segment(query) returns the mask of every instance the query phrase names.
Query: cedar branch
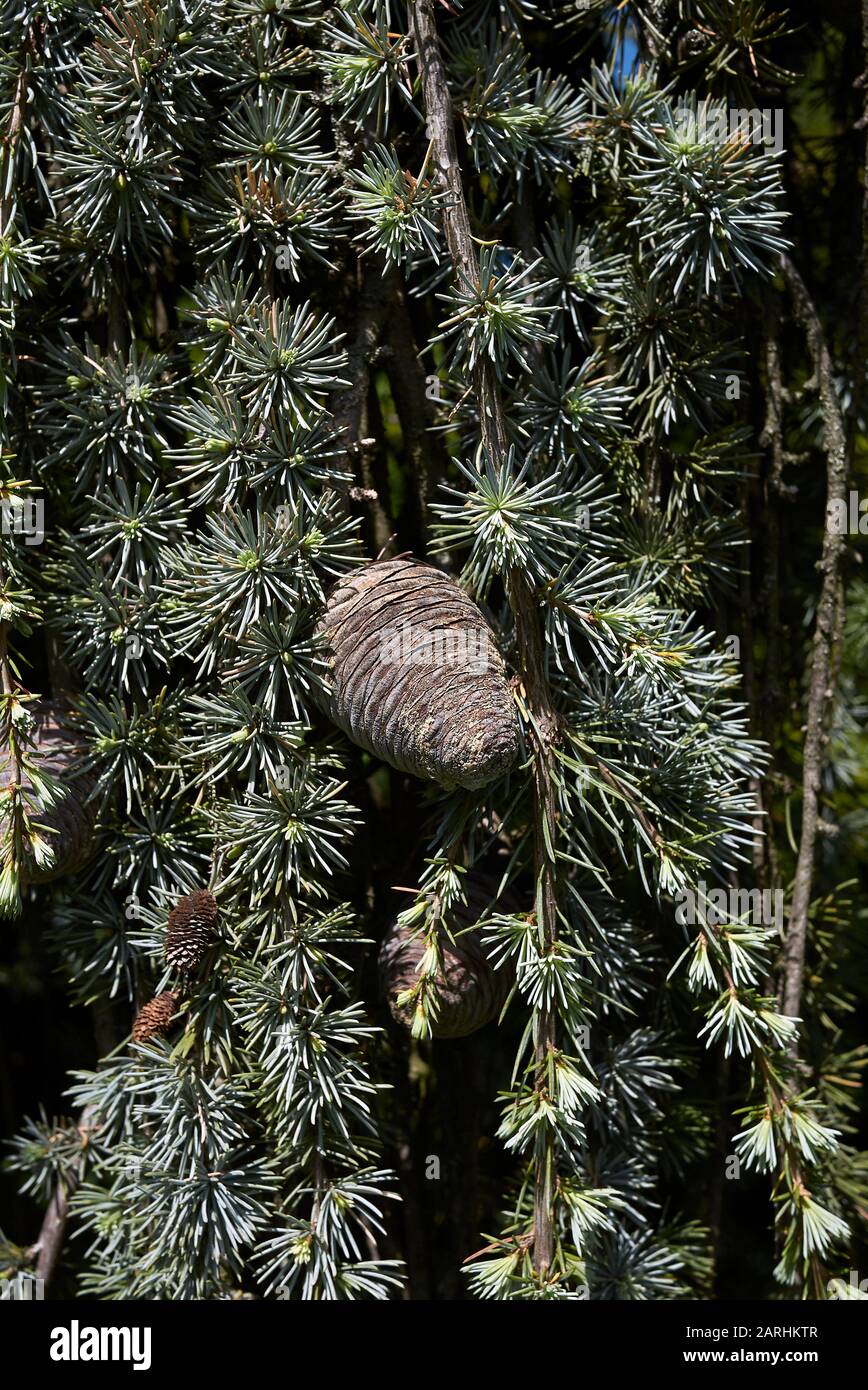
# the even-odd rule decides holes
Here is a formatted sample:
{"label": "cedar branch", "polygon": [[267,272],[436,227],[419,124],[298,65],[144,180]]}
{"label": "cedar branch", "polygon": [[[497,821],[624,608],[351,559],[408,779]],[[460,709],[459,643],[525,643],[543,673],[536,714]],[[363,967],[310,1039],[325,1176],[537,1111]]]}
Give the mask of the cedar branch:
{"label": "cedar branch", "polygon": [[802,276],[787,256],[781,264],[791,295],[795,316],[805,331],[817,385],[824,426],[824,447],[826,455],[826,518],[822,554],[818,565],[822,578],[813,642],[803,756],[801,831],[790,914],[785,938],[782,1007],[784,1014],[796,1017],[800,1010],[808,916],[811,897],[818,825],[821,779],[828,737],[827,716],[834,695],[832,656],[840,620],[842,562],[845,550],[844,538],[831,523],[831,507],[846,500],[847,454],[846,428],[834,378],[834,368],[819,315]]}
{"label": "cedar branch", "polygon": [[[535,853],[536,909],[544,950],[551,950],[556,939],[557,916],[556,867],[549,847],[555,843],[556,811],[551,755],[558,727],[546,677],[543,640],[534,590],[524,573],[514,569],[507,578],[507,593],[513,615],[530,720],[535,801]],[[438,176],[449,196],[444,212],[445,233],[456,277],[475,285],[480,278],[456,147],[452,104],[442,59],[431,0],[413,0],[412,19],[428,131]],[[555,1160],[551,1136],[545,1138],[535,1160],[533,1260],[536,1272],[544,1277],[554,1257],[553,1197]],[[493,363],[485,359],[474,367],[472,383],[480,418],[483,446],[496,464],[506,456],[507,439],[501,395]],[[540,1094],[546,1090],[549,1059],[556,1046],[556,1019],[552,1012],[540,1009],[534,1021],[535,1087]]]}

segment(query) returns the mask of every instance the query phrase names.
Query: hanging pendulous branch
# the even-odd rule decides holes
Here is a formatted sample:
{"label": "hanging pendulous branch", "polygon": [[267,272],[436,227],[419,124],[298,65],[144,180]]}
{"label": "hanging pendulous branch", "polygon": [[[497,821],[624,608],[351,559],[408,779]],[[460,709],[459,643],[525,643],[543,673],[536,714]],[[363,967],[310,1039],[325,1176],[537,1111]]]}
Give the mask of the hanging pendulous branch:
{"label": "hanging pendulous branch", "polygon": [[819,796],[827,739],[827,715],[834,693],[831,682],[833,650],[840,619],[841,569],[845,547],[844,536],[831,524],[830,509],[845,502],[847,472],[847,446],[844,419],[834,379],[834,369],[820,318],[802,276],[789,258],[784,257],[782,263],[796,318],[805,330],[817,384],[824,427],[824,445],[826,456],[826,519],[822,555],[818,565],[822,577],[812,649],[803,757],[802,797],[802,822],[791,909],[785,940],[782,1003],[784,1014],[798,1016],[801,1002],[808,914],[811,897],[819,815]]}
{"label": "hanging pendulous branch", "polygon": [[[531,731],[535,796],[535,862],[537,922],[546,951],[553,947],[557,922],[556,867],[553,857],[556,823],[551,751],[558,727],[546,680],[542,632],[532,588],[523,572],[512,570],[506,586],[515,624]],[[455,274],[472,284],[478,281],[478,268],[455,142],[452,105],[444,71],[431,0],[416,0],[413,7],[413,24],[429,136],[433,143],[433,157],[441,181],[449,196],[444,212],[444,227]],[[550,1266],[554,1249],[552,1198],[554,1175],[554,1153],[551,1137],[547,1137],[536,1159],[534,1207],[534,1266],[541,1274]],[[483,444],[491,459],[498,463],[506,454],[506,433],[501,396],[493,363],[479,362],[473,372],[473,386],[480,417]],[[546,1088],[547,1063],[556,1046],[555,1016],[542,1008],[535,1019],[536,1086],[539,1092]]]}

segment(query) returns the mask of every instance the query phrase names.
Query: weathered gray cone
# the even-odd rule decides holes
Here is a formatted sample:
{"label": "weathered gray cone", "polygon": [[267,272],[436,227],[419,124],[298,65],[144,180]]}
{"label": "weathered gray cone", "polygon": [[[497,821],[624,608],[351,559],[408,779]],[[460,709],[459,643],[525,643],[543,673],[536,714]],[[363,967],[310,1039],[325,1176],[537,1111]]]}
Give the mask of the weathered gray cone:
{"label": "weathered gray cone", "polygon": [[[434,1038],[453,1039],[469,1035],[497,1018],[507,998],[513,977],[506,965],[495,971],[485,953],[479,931],[464,931],[494,911],[513,911],[516,904],[507,894],[492,906],[495,882],[479,875],[466,884],[467,904],[455,907],[449,924],[454,944],[444,931],[441,942],[443,970],[435,988],[439,1009],[430,1029]],[[418,984],[418,968],[425,946],[424,937],[395,921],[388,931],[380,947],[379,966],[381,988],[394,1018],[409,1029],[413,1024],[414,1004],[398,1006],[397,996]]]}
{"label": "weathered gray cone", "polygon": [[415,559],[398,559],[370,564],[343,578],[333,591],[317,630],[326,642],[332,685],[322,707],[354,742],[399,769],[450,787],[480,788],[512,768],[520,752],[518,724],[504,665],[492,632],[476,605],[449,576]]}
{"label": "weathered gray cone", "polygon": [[[42,766],[64,786],[64,793],[60,801],[45,813],[38,812],[33,819],[48,830],[46,837],[54,853],[53,866],[41,868],[34,862],[25,865],[22,877],[26,883],[42,883],[78,871],[91,857],[95,850],[95,808],[86,801],[93,782],[85,776],[70,781],[70,768],[78,756],[72,742],[74,737],[64,719],[62,706],[44,702],[31,708],[36,721],[34,743]],[[0,787],[7,787],[10,777],[9,765],[0,765]],[[32,785],[25,774],[23,784],[25,790],[32,791]],[[8,749],[3,749],[3,758],[8,754]]]}

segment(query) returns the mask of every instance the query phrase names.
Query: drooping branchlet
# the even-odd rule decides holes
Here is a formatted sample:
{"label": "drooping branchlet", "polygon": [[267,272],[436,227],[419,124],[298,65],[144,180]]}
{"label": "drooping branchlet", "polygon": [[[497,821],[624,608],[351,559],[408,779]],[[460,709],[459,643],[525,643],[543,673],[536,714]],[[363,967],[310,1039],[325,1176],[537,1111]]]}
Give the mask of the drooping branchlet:
{"label": "drooping branchlet", "polygon": [[[512,903],[503,898],[492,906],[494,884],[482,875],[478,875],[466,885],[466,903],[456,905],[450,914],[449,932],[442,926],[438,928],[438,943],[441,965],[432,986],[437,1001],[429,1016],[431,1035],[436,1038],[449,1039],[467,1036],[497,1018],[508,996],[512,975],[506,967],[495,970],[484,949],[480,932],[474,929],[476,923],[491,912],[506,910]],[[415,990],[420,980],[419,966],[426,951],[426,933],[398,920],[389,929],[380,947],[379,964],[381,989],[395,1020],[409,1028],[413,1026],[415,1002],[400,998]]]}

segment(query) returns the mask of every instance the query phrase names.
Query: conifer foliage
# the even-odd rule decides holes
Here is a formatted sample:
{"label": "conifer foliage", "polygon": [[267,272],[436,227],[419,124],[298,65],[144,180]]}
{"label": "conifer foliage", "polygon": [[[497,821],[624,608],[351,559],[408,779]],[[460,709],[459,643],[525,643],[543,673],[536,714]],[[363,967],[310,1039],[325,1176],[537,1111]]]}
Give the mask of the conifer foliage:
{"label": "conifer foliage", "polygon": [[[1,903],[4,932],[38,932],[76,1002],[102,1018],[101,1058],[74,1059],[65,1120],[29,1120],[9,1160],[26,1193],[64,1213],[33,1254],[2,1244],[3,1264],[72,1269],[79,1292],[102,1298],[390,1299],[457,1287],[418,1252],[432,1237],[420,1115],[450,1048],[463,1048],[489,1154],[463,1249],[447,1249],[464,1297],[538,1300],[711,1298],[726,1242],[728,1163],[748,1190],[765,1296],[826,1297],[847,1278],[866,1189],[850,1100],[864,1059],[849,1040],[833,909],[805,868],[810,802],[784,796],[772,757],[802,741],[756,693],[750,531],[758,455],[830,458],[856,385],[844,367],[824,395],[823,330],[794,262],[783,152],[731,121],[795,79],[775,53],[790,31],[756,4],[389,0],[1,0],[0,335],[3,357],[0,576]],[[805,564],[815,678],[827,621],[843,633],[842,547],[830,547],[819,608],[812,550]],[[820,393],[791,411],[770,326],[785,319],[800,390]],[[40,740],[39,700],[63,704],[66,756],[49,755]],[[845,832],[819,868],[840,913],[846,852]],[[445,1206],[465,1180],[446,1128],[439,1153]],[[841,732],[819,747],[832,820]],[[778,894],[787,920],[758,920],[751,907]],[[830,681],[855,682],[851,635]],[[812,987],[799,995],[806,949],[818,963]],[[747,405],[753,391],[768,405],[764,431]]]}

